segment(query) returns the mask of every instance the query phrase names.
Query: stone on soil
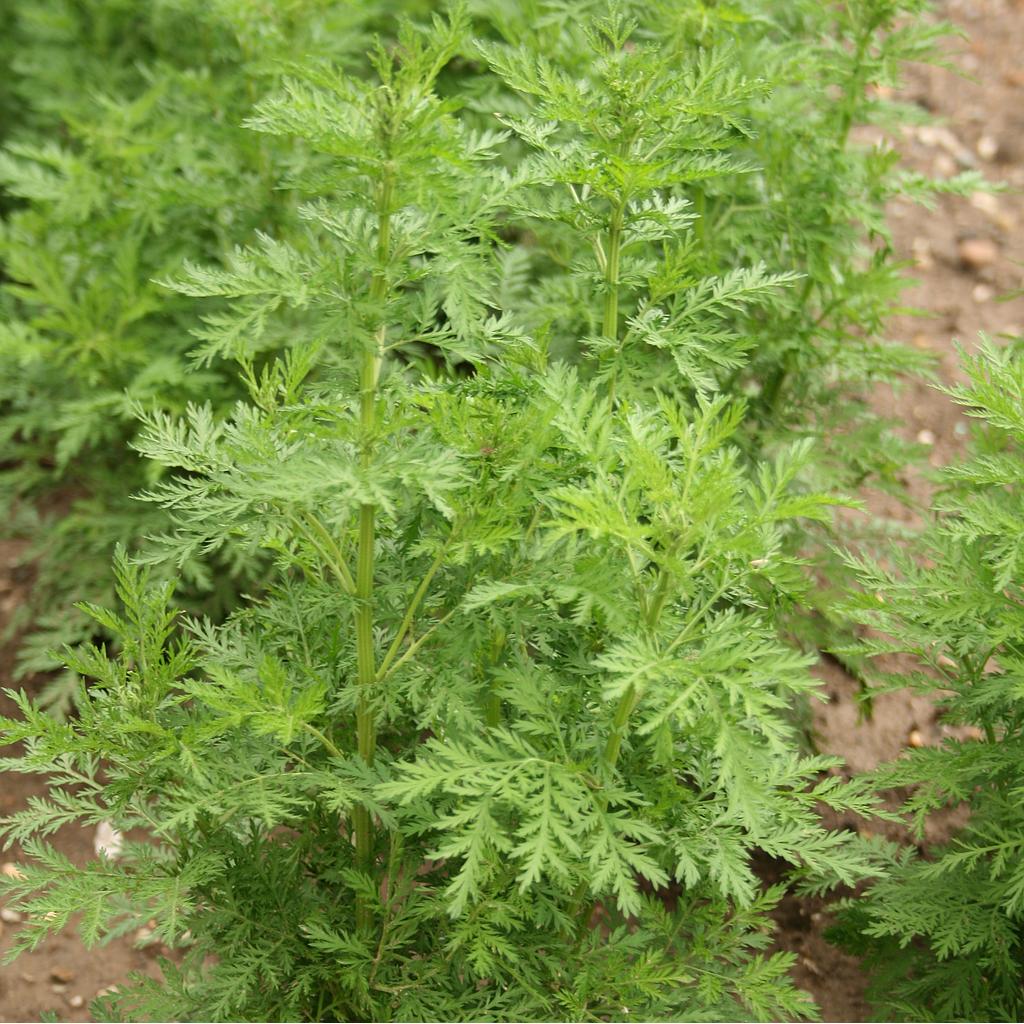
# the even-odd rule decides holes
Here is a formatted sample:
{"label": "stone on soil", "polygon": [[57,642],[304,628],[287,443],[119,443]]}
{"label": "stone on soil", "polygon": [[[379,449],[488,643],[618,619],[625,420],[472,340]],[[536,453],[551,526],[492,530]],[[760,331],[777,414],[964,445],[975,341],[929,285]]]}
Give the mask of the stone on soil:
{"label": "stone on soil", "polygon": [[998,246],[992,240],[985,238],[965,238],[960,243],[958,249],[959,258],[966,267],[973,270],[979,270],[992,265],[996,262],[1000,255]]}

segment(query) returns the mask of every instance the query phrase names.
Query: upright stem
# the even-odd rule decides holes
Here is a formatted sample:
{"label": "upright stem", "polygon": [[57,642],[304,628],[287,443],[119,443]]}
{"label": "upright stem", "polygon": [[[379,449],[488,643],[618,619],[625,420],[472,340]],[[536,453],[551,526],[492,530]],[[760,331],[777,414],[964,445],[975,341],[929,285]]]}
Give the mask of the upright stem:
{"label": "upright stem", "polygon": [[455,537],[459,526],[458,521],[452,525],[450,535],[441,547],[421,581],[408,606],[391,644],[384,657],[377,671],[378,682],[392,665],[399,654],[403,642],[410,631],[417,612],[429,589],[431,583],[442,564],[449,547]]}
{"label": "upright stem", "polygon": [[606,291],[602,326],[602,333],[605,338],[618,340],[618,322],[619,286],[622,238],[624,215],[624,203],[620,202],[614,208],[609,226],[605,273]]}
{"label": "upright stem", "polygon": [[677,540],[668,547],[665,553],[665,561],[658,577],[654,594],[648,605],[646,618],[648,626],[653,629],[657,626],[662,611],[669,596],[669,589],[671,578],[668,563],[675,557],[680,542]]}
{"label": "upright stem", "polygon": [[[605,277],[606,291],[602,331],[605,338],[618,342],[618,308],[622,237],[626,201],[621,200],[614,206],[609,226]],[[620,699],[612,729],[607,741],[603,758],[606,768],[613,770],[618,758],[622,740],[629,717],[637,702],[637,692],[632,684]],[[610,393],[614,402],[617,373],[614,369]]]}
{"label": "upright stem", "polygon": [[[606,290],[602,324],[602,336],[617,345],[618,340],[619,286],[622,238],[625,209],[625,202],[620,200],[613,209],[609,226],[605,268],[605,278]],[[613,368],[610,389],[610,397],[614,401],[617,379],[617,360]],[[613,348],[612,359],[617,355]]]}
{"label": "upright stem", "polygon": [[706,252],[708,251],[707,210],[707,199],[706,194],[702,188],[697,187],[694,191],[694,204],[697,216],[695,224],[696,232],[701,244],[702,249]]}
{"label": "upright stem", "polygon": [[615,769],[620,752],[622,740],[627,728],[629,719],[638,702],[638,696],[635,685],[631,684],[620,699],[612,726],[612,730],[607,739],[603,755],[603,762],[609,773]]}
{"label": "upright stem", "polygon": [[[375,505],[363,504],[360,509],[355,595],[355,620],[358,692],[356,715],[357,748],[360,757],[368,764],[373,764],[376,747],[376,729],[371,690],[377,675],[374,641],[374,601]],[[360,379],[360,462],[364,470],[371,466],[377,421],[377,391],[386,338],[386,324],[383,316],[372,346],[364,355]],[[390,247],[391,208],[393,187],[389,169],[385,169],[378,205],[377,266],[370,289],[371,299],[382,303],[387,295],[387,265]],[[357,864],[362,871],[369,872],[372,866],[374,841],[372,818],[366,806],[357,806],[353,812]],[[371,910],[361,898],[356,903],[357,927],[368,930],[372,922]]]}
{"label": "upright stem", "polygon": [[862,97],[867,81],[867,70],[865,66],[865,57],[871,41],[872,31],[870,26],[863,26],[857,37],[853,61],[854,65],[852,77],[847,83],[843,96],[837,135],[837,139],[840,149],[846,148],[852,126],[854,110]]}
{"label": "upright stem", "polygon": [[[606,289],[604,297],[604,320],[601,327],[601,333],[614,342],[618,342],[618,277],[622,260],[623,236],[623,223],[626,217],[626,201],[621,199],[611,211],[611,220],[608,225],[608,248],[604,271],[604,281]],[[618,701],[614,720],[611,725],[611,732],[604,747],[604,764],[610,770],[614,768],[622,745],[626,727],[637,701],[636,687],[631,685]],[[611,399],[615,397],[615,374],[611,379]]]}
{"label": "upright stem", "polygon": [[[485,715],[485,720],[489,729],[497,728],[501,723],[501,699],[492,679],[486,692]],[[486,667],[492,668],[498,664],[506,641],[506,636],[504,631],[498,627],[495,631],[492,643],[492,648],[490,654],[490,665]]]}

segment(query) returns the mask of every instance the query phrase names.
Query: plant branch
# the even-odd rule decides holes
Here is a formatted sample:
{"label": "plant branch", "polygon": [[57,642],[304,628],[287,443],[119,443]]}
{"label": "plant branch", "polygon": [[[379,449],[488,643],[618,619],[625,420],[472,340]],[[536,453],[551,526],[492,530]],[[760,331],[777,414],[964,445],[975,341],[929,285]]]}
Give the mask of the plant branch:
{"label": "plant branch", "polygon": [[403,654],[385,671],[379,671],[375,681],[379,683],[389,677],[414,655],[434,632],[449,621],[456,613],[458,609],[456,608],[451,610],[431,625],[427,631],[409,646]]}
{"label": "plant branch", "polygon": [[443,563],[444,558],[457,532],[458,524],[453,524],[451,531],[431,564],[416,590],[408,606],[394,638],[381,663],[379,672],[385,672],[397,656],[402,643],[411,627],[419,607],[427,593],[433,579]]}
{"label": "plant branch", "polygon": [[[374,646],[374,568],[376,533],[376,506],[365,502],[359,509],[358,548],[355,587],[355,620],[358,693],[356,713],[357,748],[359,755],[368,765],[373,763],[376,747],[376,729],[371,690],[378,676]],[[376,429],[377,393],[387,329],[383,315],[372,346],[364,355],[360,383],[360,462],[365,471],[371,466]],[[387,265],[390,253],[391,207],[394,193],[390,164],[385,164],[378,202],[377,264],[370,290],[371,299],[383,304],[387,296]],[[368,874],[372,869],[374,837],[372,820],[368,808],[358,805],[353,812],[357,863],[360,870]],[[371,909],[362,898],[357,898],[356,909],[357,928],[367,931],[372,923]]]}

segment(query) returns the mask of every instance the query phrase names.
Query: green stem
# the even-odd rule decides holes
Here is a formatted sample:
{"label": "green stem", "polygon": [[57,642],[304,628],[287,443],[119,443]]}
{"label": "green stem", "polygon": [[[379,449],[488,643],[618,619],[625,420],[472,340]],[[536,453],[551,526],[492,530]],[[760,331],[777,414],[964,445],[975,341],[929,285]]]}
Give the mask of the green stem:
{"label": "green stem", "polygon": [[706,195],[703,189],[697,187],[694,191],[694,205],[697,216],[695,224],[696,233],[704,252],[708,253],[707,206]]}
{"label": "green stem", "polygon": [[346,594],[355,595],[356,587],[342,552],[332,537],[317,517],[311,513],[305,515],[304,519],[321,540],[319,541],[304,530],[298,520],[292,517],[293,522],[307,537],[311,543],[334,573]]}
{"label": "green stem", "polygon": [[[630,686],[620,699],[613,722],[612,729],[605,746],[603,762],[609,773],[615,768],[628,722],[639,701],[639,696],[634,685]],[[671,576],[668,565],[664,564],[659,573],[653,596],[648,600],[641,583],[640,576],[633,561],[632,552],[629,552],[630,563],[633,570],[637,585],[638,602],[647,625],[652,631],[656,629],[663,609],[668,599]],[[678,540],[666,552],[664,558],[666,563],[673,558],[678,547]],[[684,491],[689,489],[689,477]]]}
{"label": "green stem", "polygon": [[618,340],[618,327],[619,283],[621,260],[621,250],[624,213],[624,203],[620,202],[614,207],[609,227],[605,275],[606,291],[602,327],[603,337],[613,340]]}
{"label": "green stem", "polygon": [[[606,293],[602,331],[606,338],[618,341],[618,311],[621,253],[625,202],[620,201],[614,208],[609,227],[607,257],[605,272]],[[631,684],[620,698],[610,732],[603,751],[602,762],[609,776],[613,773],[620,755],[622,742],[627,729],[629,720],[639,701],[639,695],[635,686]],[[663,576],[652,605],[648,604],[639,583],[639,576],[630,551],[630,561],[637,579],[641,608],[649,624],[653,627],[667,596],[667,571]],[[613,372],[610,395],[614,403],[618,367]]]}
{"label": "green stem", "polygon": [[[619,291],[622,239],[625,210],[625,200],[620,200],[613,209],[608,232],[608,242],[605,257],[604,277],[606,288],[602,322],[602,337],[613,344],[609,351],[610,358],[616,358],[617,354],[619,310]],[[613,367],[609,393],[614,402],[618,373],[618,359]]]}
{"label": "green stem", "polygon": [[612,730],[606,742],[603,757],[603,762],[609,773],[615,769],[619,756],[622,742],[630,716],[635,709],[638,702],[638,695],[635,686],[631,684],[620,699],[612,726]]}
{"label": "green stem", "polygon": [[[340,759],[344,759],[344,754],[324,733],[308,723],[304,723],[305,730],[318,739],[333,757]],[[284,751],[291,757],[296,757],[295,754],[289,751]]]}
{"label": "green stem", "polygon": [[[639,701],[639,696],[635,686],[631,684],[620,699],[612,725],[612,729],[607,739],[602,757],[602,763],[609,777],[614,771],[620,754],[622,741],[627,729],[629,720]],[[572,900],[572,916],[578,920],[578,936],[581,942],[587,930],[590,914],[583,911],[591,905],[586,899],[589,882],[585,879],[579,883]],[[606,805],[608,799],[602,795],[599,799]]]}
{"label": "green stem", "polygon": [[360,510],[359,537],[359,552],[356,583],[356,646],[358,683],[360,692],[357,708],[357,733],[359,754],[369,765],[373,761],[376,743],[374,721],[367,690],[375,681],[377,673],[374,651],[373,634],[374,619],[373,590],[375,523],[375,506],[363,505]]}
{"label": "green stem", "polygon": [[[355,582],[355,623],[358,696],[356,710],[357,753],[368,765],[373,763],[377,739],[371,692],[378,675],[374,647],[374,583],[376,506],[368,503],[360,505],[357,562]],[[360,381],[360,463],[365,472],[371,467],[377,422],[377,393],[386,335],[386,324],[383,316],[372,346],[364,355]],[[377,268],[370,289],[371,299],[382,304],[387,295],[387,265],[390,249],[391,210],[393,187],[390,172],[386,168],[382,182],[378,206]],[[358,805],[353,812],[357,866],[361,871],[369,873],[372,867],[374,842],[373,823],[368,808]],[[357,928],[368,931],[372,923],[372,911],[362,898],[357,898],[356,907]]]}
{"label": "green stem", "polygon": [[[789,357],[776,369],[772,378],[765,386],[763,394],[767,405],[774,413],[778,413],[783,393],[783,387],[790,373],[790,362]],[[805,279],[796,306],[799,311],[805,309],[809,302],[814,283],[809,274]],[[815,326],[821,322],[820,317]]]}
{"label": "green stem", "polygon": [[864,61],[872,34],[871,26],[865,26],[858,34],[853,62],[853,74],[844,91],[843,100],[838,128],[837,139],[840,149],[845,149],[852,126],[854,112],[867,84],[867,71]]}
{"label": "green stem", "polygon": [[[669,595],[669,588],[671,580],[671,575],[667,567],[663,567],[658,576],[657,583],[654,595],[648,607],[647,621],[652,630],[656,625]],[[674,551],[670,549],[665,557],[673,557]]]}
{"label": "green stem", "polygon": [[415,655],[427,640],[441,627],[451,620],[459,609],[454,608],[437,620],[415,641],[408,646],[405,651],[386,671],[379,670],[375,681],[379,683],[392,674]]}
{"label": "green stem", "polygon": [[386,673],[397,656],[403,642],[411,627],[417,611],[425,596],[434,577],[439,570],[449,547],[455,536],[457,528],[456,524],[435,557],[414,594],[392,642],[379,668],[378,674]]}
{"label": "green stem", "polygon": [[[491,678],[487,691],[485,713],[485,720],[488,728],[493,729],[501,725],[501,698]],[[494,636],[490,658],[490,668],[495,667],[500,659],[507,638],[503,630],[497,629]]]}
{"label": "green stem", "polygon": [[[614,358],[618,340],[618,276],[622,262],[623,240],[623,222],[626,212],[626,202],[620,202],[611,210],[611,220],[608,225],[608,244],[604,254],[604,313],[601,319],[601,334],[605,341],[611,343],[605,358]],[[617,364],[612,367],[610,393],[612,401],[615,396],[615,384],[618,373]]]}

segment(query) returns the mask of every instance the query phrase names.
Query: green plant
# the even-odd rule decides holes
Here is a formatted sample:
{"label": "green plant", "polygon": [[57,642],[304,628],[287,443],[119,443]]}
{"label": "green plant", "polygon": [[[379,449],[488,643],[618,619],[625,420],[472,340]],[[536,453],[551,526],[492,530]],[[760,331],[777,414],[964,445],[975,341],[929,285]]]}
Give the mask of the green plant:
{"label": "green plant", "polygon": [[1024,654],[1019,643],[1024,632],[1024,527],[1019,509],[1024,486],[1024,364],[1018,352],[986,344],[979,355],[964,358],[968,382],[947,391],[979,423],[970,460],[945,470],[943,491],[922,543],[896,555],[892,569],[856,562],[864,593],[854,607],[859,619],[881,634],[865,647],[871,655],[909,654],[914,657],[905,671],[884,676],[885,687],[910,687],[937,695],[945,723],[959,728],[939,746],[916,749],[877,773],[877,787],[906,794],[901,805],[920,841],[929,814],[967,807],[970,822],[947,842],[919,854],[913,846],[894,850],[891,874],[847,907],[838,936],[867,958],[875,976],[874,995],[885,1020],[1018,1020],[1024,1012],[1024,821],[1021,798],[1024,787]]}
{"label": "green plant", "polygon": [[[515,201],[500,291],[500,306],[547,349],[602,379],[615,366],[624,393],[657,385],[693,398],[698,391],[745,397],[748,417],[736,440],[753,460],[797,436],[816,440],[800,485],[817,491],[893,481],[907,454],[885,431],[866,400],[872,385],[916,364],[909,352],[876,337],[900,287],[882,216],[883,202],[897,192],[926,199],[937,185],[900,172],[890,151],[850,143],[852,127],[912,116],[869,90],[896,83],[902,61],[930,58],[943,27],[924,24],[921,0],[863,0],[837,5],[747,0],[732,4],[633,4],[631,36],[618,49],[587,35],[586,3],[475,3],[469,9],[494,70],[469,46],[442,69],[437,90],[461,104],[460,119],[489,132],[500,110],[522,139],[499,154],[508,169],[534,168]],[[37,629],[23,650],[23,672],[54,668],[50,648],[86,637],[95,625],[63,610],[68,599],[112,600],[106,565],[113,547],[166,529],[166,515],[129,497],[152,482],[154,470],[124,451],[137,431],[136,404],[178,415],[189,402],[208,402],[219,419],[241,395],[229,359],[245,350],[258,364],[315,330],[309,306],[259,304],[232,339],[212,325],[197,330],[197,299],[161,286],[188,258],[218,264],[257,230],[300,245],[293,192],[275,187],[282,169],[316,176],[304,146],[240,129],[256,98],[276,86],[288,61],[335,60],[362,76],[361,50],[374,29],[388,34],[395,3],[296,0],[263,7],[252,0],[160,0],[141,9],[126,0],[8,0],[11,108],[0,165],[7,215],[0,236],[3,271],[0,384],[5,451],[0,498],[15,529],[32,536],[38,594],[20,623]],[[220,615],[264,568],[225,548],[219,560],[190,562],[175,599]],[[50,687],[52,699],[65,705],[75,681],[67,676]],[[601,294],[616,310],[592,301],[596,276],[619,278]],[[629,222],[610,232],[610,219],[630,206]],[[622,335],[614,344],[604,322],[614,316]],[[409,0],[400,8],[420,16],[427,7]],[[974,176],[941,187],[976,188]],[[608,265],[600,246],[618,239]]]}
{"label": "green plant", "polygon": [[[814,437],[819,451],[811,469],[819,485],[891,484],[907,457],[869,408],[867,387],[921,367],[920,356],[879,337],[902,287],[902,267],[892,257],[883,204],[897,194],[926,201],[935,190],[981,188],[976,174],[939,184],[905,172],[888,144],[861,144],[851,137],[853,127],[896,124],[921,115],[881,97],[875,86],[895,87],[906,61],[937,59],[936,44],[948,27],[923,21],[928,6],[917,1],[863,0],[844,4],[655,5],[638,10],[625,51],[589,37],[584,22],[508,32],[518,48],[488,46],[484,53],[513,94],[500,108],[538,171],[539,189],[526,206],[531,234],[519,275],[537,283],[510,295],[519,316],[568,360],[592,349],[610,358],[605,320],[613,314],[623,329],[615,361],[625,387],[658,385],[743,395],[748,403],[749,445],[754,452],[770,450],[780,437]],[[611,274],[619,279],[612,311],[590,302],[595,269],[591,246],[603,275],[606,243]]]}
{"label": "green plant", "polygon": [[[65,609],[72,600],[111,601],[109,562],[116,543],[134,548],[145,534],[161,530],[166,519],[131,496],[152,481],[152,471],[127,446],[137,430],[136,404],[180,414],[191,401],[206,401],[222,416],[242,394],[233,365],[196,359],[194,304],[157,283],[178,270],[186,257],[220,261],[236,240],[260,229],[286,237],[297,221],[291,195],[275,187],[290,150],[240,127],[255,98],[281,79],[281,59],[295,54],[340,58],[363,49],[379,13],[377,3],[333,4],[302,0],[259,6],[245,0],[166,0],[144,5],[122,0],[32,0],[10,6],[10,89],[20,117],[6,128],[0,160],[0,188],[9,207],[0,229],[0,406],[3,410],[0,503],[9,527],[33,540],[24,557],[38,568],[35,595],[14,624],[35,630],[22,650],[23,673],[55,668],[50,649],[89,637],[96,624]],[[179,598],[192,606],[221,611],[259,568],[227,555],[218,562],[186,565]],[[76,682],[67,676],[52,683],[48,699],[65,706]]]}
{"label": "green plant", "polygon": [[[832,500],[795,483],[811,454],[805,442],[757,459],[740,448],[745,403],[662,372],[646,380],[630,360],[628,303],[647,303],[629,245],[675,237],[689,220],[647,152],[627,193],[608,185],[621,163],[598,142],[605,113],[576,125],[580,145],[596,148],[602,193],[570,228],[597,246],[596,273],[573,272],[601,330],[568,362],[507,304],[525,223],[541,222],[573,190],[544,158],[502,168],[503,132],[476,129],[434,85],[457,54],[471,52],[466,15],[459,9],[425,35],[409,27],[372,54],[373,79],[308,61],[248,121],[257,132],[303,139],[290,173],[304,232],[287,239],[263,236],[219,266],[188,265],[175,284],[179,294],[218,302],[203,331],[208,353],[237,356],[248,396],[226,417],[195,403],[183,419],[150,407],[135,444],[163,473],[145,493],[171,523],[147,559],[185,564],[229,548],[274,560],[266,590],[219,625],[169,611],[172,590],[120,556],[116,573],[123,612],[85,608],[121,648],[81,647],[67,664],[91,685],[77,693],[78,717],[58,724],[24,697],[0,735],[25,751],[0,762],[3,770],[52,773],[51,794],[3,824],[35,861],[5,886],[29,917],[17,947],[34,946],[79,910],[90,942],[155,916],[160,938],[183,951],[159,984],[141,978],[96,1009],[131,1019],[770,1019],[811,1014],[812,1006],[785,976],[791,957],[770,953],[766,913],[780,892],[760,885],[750,863],[756,849],[789,862],[821,884],[858,881],[871,867],[855,835],[823,829],[817,804],[868,812],[872,800],[825,771],[834,760],[799,755],[789,705],[815,689],[806,658],[779,638],[780,616],[807,592],[803,563],[793,554],[802,522],[827,518]],[[669,109],[694,74],[631,42],[629,20],[616,8],[586,25],[598,82],[620,67],[622,103],[655,87]],[[719,163],[712,150],[744,85],[713,59],[696,73],[722,79],[665,139],[677,168]],[[127,844],[122,858],[75,868],[46,845],[45,835],[67,820],[145,829],[150,839]],[[761,292],[786,282],[760,271],[722,276],[719,291],[742,316],[745,280]],[[304,326],[283,355],[267,355],[263,337],[296,308]],[[480,47],[511,87],[532,73],[513,52]],[[663,326],[668,352],[690,325],[711,324],[690,311]],[[667,303],[685,302],[683,277],[665,284]],[[570,83],[565,103],[590,102]]]}

